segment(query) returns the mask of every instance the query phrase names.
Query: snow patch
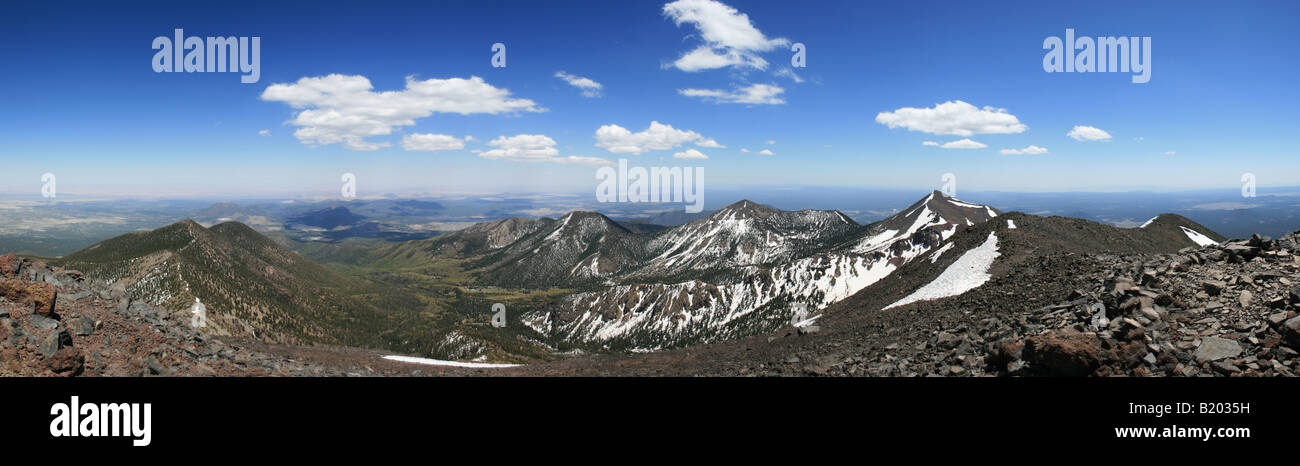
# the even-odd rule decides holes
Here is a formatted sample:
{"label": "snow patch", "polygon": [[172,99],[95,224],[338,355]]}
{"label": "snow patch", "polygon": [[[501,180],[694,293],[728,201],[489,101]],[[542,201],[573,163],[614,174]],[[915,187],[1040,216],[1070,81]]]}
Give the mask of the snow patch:
{"label": "snow patch", "polygon": [[917,290],[910,295],[884,308],[889,309],[920,301],[956,296],[978,287],[987,282],[991,277],[989,270],[994,261],[1000,254],[998,250],[996,233],[991,233],[988,239],[981,245],[968,251],[952,264],[933,281]]}
{"label": "snow patch", "polygon": [[474,362],[470,362],[450,361],[415,357],[390,355],[387,355],[382,358],[400,362],[440,366],[470,368],[499,368],[516,367],[520,365],[516,364],[501,364]]}
{"label": "snow patch", "polygon": [[1013,220],[1008,219],[1007,221],[1007,225],[1008,229],[1015,229],[1017,228]]}
{"label": "snow patch", "polygon": [[1193,242],[1202,247],[1216,245],[1219,243],[1196,231],[1183,226],[1179,226],[1182,230]]}
{"label": "snow patch", "polygon": [[952,248],[954,243],[947,243],[933,254],[930,259],[931,263],[936,263],[942,254]]}
{"label": "snow patch", "polygon": [[970,203],[959,200],[955,198],[948,198],[948,201],[952,204],[962,207],[973,208],[985,208],[984,205]]}
{"label": "snow patch", "polygon": [[1145,228],[1151,225],[1158,217],[1159,216],[1157,216],[1150,219],[1138,227],[1141,228]]}
{"label": "snow patch", "polygon": [[867,238],[854,248],[853,252],[860,253],[868,253],[882,248],[890,244],[899,237],[899,230],[886,230],[878,234]]}

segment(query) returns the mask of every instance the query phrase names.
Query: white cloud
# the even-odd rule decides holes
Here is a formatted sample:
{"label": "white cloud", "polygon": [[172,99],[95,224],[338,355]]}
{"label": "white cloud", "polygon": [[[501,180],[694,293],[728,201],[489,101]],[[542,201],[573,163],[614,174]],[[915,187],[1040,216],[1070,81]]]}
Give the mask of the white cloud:
{"label": "white cloud", "polygon": [[554,76],[575,87],[579,88],[584,96],[589,97],[600,97],[603,89],[602,84],[591,79],[570,74],[563,71],[557,71]]}
{"label": "white cloud", "polygon": [[1111,139],[1111,135],[1107,132],[1098,128],[1090,126],[1083,126],[1077,125],[1066,135],[1078,141],[1088,141],[1107,140]]}
{"label": "white cloud", "polygon": [[402,140],[402,145],[405,150],[410,151],[436,151],[455,150],[464,149],[466,140],[462,140],[450,135],[414,133],[405,135]]}
{"label": "white cloud", "polygon": [[796,83],[803,83],[805,80],[797,74],[790,68],[786,67],[781,68],[774,72],[775,76],[788,78],[792,80]]}
{"label": "white cloud", "polygon": [[786,38],[768,38],[751,23],[748,16],[732,7],[714,0],[678,0],[664,5],[662,13],[678,26],[689,23],[696,28],[704,44],[682,56],[670,66],[689,72],[733,66],[765,69],[768,63],[756,53],[765,52],[790,43]]}
{"label": "white cloud", "polygon": [[740,151],[742,153],[749,153],[750,151],[746,148],[741,148]]}
{"label": "white cloud", "polygon": [[708,159],[708,156],[695,149],[691,148],[684,151],[675,153],[673,156],[674,158],[685,159]]}
{"label": "white cloud", "polygon": [[652,121],[648,129],[640,132],[634,133],[618,125],[603,125],[595,132],[596,146],[617,154],[640,154],[654,150],[667,150],[688,142],[699,141],[705,138],[697,132],[685,130],[678,130],[669,125]]}
{"label": "white cloud", "polygon": [[1163,154],[1164,155],[1169,156],[1176,155],[1176,152],[1174,151],[1168,151]]}
{"label": "white cloud", "polygon": [[595,166],[615,166],[616,164],[609,160],[595,157],[577,156],[568,156],[564,157],[560,157],[550,160],[557,163],[566,164],[590,165]]}
{"label": "white cloud", "polygon": [[767,140],[765,144],[772,145],[776,144],[776,141],[774,140]]}
{"label": "white cloud", "polygon": [[1031,145],[1021,149],[1003,149],[999,152],[1004,155],[1039,155],[1048,153],[1048,149],[1037,146]]}
{"label": "white cloud", "polygon": [[779,96],[786,90],[773,84],[753,84],[749,86],[736,88],[730,91],[718,89],[678,89],[679,94],[690,97],[696,97],[720,103],[767,104],[784,104],[785,100]]}
{"label": "white cloud", "polygon": [[479,153],[480,157],[490,159],[500,159],[516,161],[549,161],[560,153],[555,147],[556,141],[544,135],[538,135],[521,134],[512,137],[500,136],[486,144],[497,148]]}
{"label": "white cloud", "polygon": [[774,155],[774,154],[771,150],[765,149],[764,150],[757,152],[761,155]]}
{"label": "white cloud", "polygon": [[903,107],[891,112],[882,112],[877,115],[876,122],[887,125],[891,129],[898,127],[939,135],[970,136],[976,134],[995,134],[1018,133],[1025,131],[1027,126],[1019,122],[1017,117],[1002,109],[989,106],[978,108],[968,103],[958,100],[942,103],[930,108]]}
{"label": "white cloud", "polygon": [[695,142],[696,145],[700,147],[711,148],[727,148],[713,139],[704,138]]}
{"label": "white cloud", "polygon": [[953,141],[942,144],[940,147],[944,149],[975,149],[986,148],[988,145],[969,139],[960,139],[962,140]]}
{"label": "white cloud", "polygon": [[685,54],[670,65],[664,67],[675,67],[683,71],[690,72],[734,66],[750,67],[760,69],[767,68],[767,61],[756,55],[731,50],[720,53],[706,45]]}
{"label": "white cloud", "polygon": [[924,141],[923,140],[922,145],[927,146],[936,146],[936,147],[940,145],[939,143],[932,141]]}
{"label": "white cloud", "polygon": [[553,163],[602,166],[613,166],[613,162],[603,158],[579,156],[558,156],[559,151],[555,147],[557,143],[552,138],[539,134],[533,135],[522,134],[508,137],[501,136],[486,143],[496,149],[478,152],[479,157],[487,159],[504,160],[522,162],[549,162]]}
{"label": "white cloud", "polygon": [[366,138],[391,134],[395,126],[413,126],[416,119],[428,117],[434,113],[489,114],[546,111],[531,100],[511,97],[509,90],[494,87],[479,77],[417,80],[412,77],[406,78],[406,89],[398,91],[375,92],[367,77],[332,74],[324,77],[305,77],[292,84],[274,83],[261,94],[261,100],[283,102],[296,109],[301,109],[289,123],[300,128],[293,133],[303,144],[322,145],[341,143],[351,150],[373,150],[391,144],[368,142]]}
{"label": "white cloud", "polygon": [[258,131],[259,136],[270,136],[271,132],[267,129],[263,129]]}

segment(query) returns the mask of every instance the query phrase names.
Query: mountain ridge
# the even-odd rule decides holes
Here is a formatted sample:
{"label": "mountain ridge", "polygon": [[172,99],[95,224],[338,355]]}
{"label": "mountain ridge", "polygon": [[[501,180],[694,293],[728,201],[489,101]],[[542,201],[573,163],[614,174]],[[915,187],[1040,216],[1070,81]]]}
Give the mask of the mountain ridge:
{"label": "mountain ridge", "polygon": [[239,222],[226,222],[207,228],[187,219],[152,231],[128,234],[107,240],[57,260],[55,265],[78,269],[89,276],[121,288],[132,298],[175,312],[186,312],[196,298],[201,298],[209,310],[209,322],[214,333],[254,337],[273,342],[298,343],[326,342],[373,346],[379,342],[378,336],[360,336],[350,328],[375,328],[385,319],[376,308],[346,295],[340,291],[356,288],[353,280],[303,257]]}

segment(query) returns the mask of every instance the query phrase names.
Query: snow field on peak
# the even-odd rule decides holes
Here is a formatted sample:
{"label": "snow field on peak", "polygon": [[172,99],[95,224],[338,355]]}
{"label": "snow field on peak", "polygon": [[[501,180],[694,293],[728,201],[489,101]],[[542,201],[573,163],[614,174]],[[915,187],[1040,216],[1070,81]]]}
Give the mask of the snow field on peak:
{"label": "snow field on peak", "polygon": [[1183,232],[1195,243],[1200,246],[1206,246],[1217,245],[1219,243],[1208,237],[1196,231],[1183,226],[1180,226]]}
{"label": "snow field on peak", "polygon": [[989,270],[995,259],[1000,256],[997,244],[996,233],[991,233],[988,239],[981,245],[968,251],[939,275],[935,280],[923,286],[908,296],[884,308],[889,309],[920,301],[956,296],[978,287],[987,282],[991,277]]}

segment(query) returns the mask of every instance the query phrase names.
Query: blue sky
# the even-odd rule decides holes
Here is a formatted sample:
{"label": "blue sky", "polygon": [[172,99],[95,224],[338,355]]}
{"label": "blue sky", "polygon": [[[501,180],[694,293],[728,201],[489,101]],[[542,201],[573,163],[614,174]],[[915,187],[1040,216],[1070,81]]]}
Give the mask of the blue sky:
{"label": "blue sky", "polygon": [[[268,6],[257,3],[115,5],[38,2],[7,3],[0,21],[0,161],[0,192],[38,193],[41,173],[55,173],[60,192],[139,196],[336,194],[342,173],[356,173],[359,193],[489,191],[592,191],[596,163],[627,158],[632,165],[705,167],[708,187],[815,185],[910,189],[938,187],[942,173],[955,173],[963,189],[1014,191],[1096,191],[1236,187],[1243,172],[1255,173],[1261,186],[1300,185],[1296,75],[1300,68],[1294,33],[1300,14],[1297,2],[801,2],[688,0],[666,6],[666,1],[461,2],[317,2]],[[172,36],[175,27],[195,36],[259,36],[260,81],[243,85],[237,73],[154,73],[152,39]],[[1152,37],[1151,81],[1134,85],[1128,73],[1045,73],[1043,39],[1063,37],[1070,27],[1080,36]],[[408,79],[439,89],[432,100],[399,96],[375,100],[373,94],[339,95],[341,88],[367,79],[375,93],[405,91]],[[738,64],[698,70],[677,59],[697,49],[737,57]],[[436,135],[461,149],[407,150],[405,136]],[[376,120],[373,102],[396,103],[418,117]],[[560,71],[601,84],[595,97],[555,76]],[[1109,139],[1080,141],[1066,135],[1077,125],[1101,129]],[[334,94],[301,99],[302,78],[316,79]],[[879,122],[882,112],[902,116],[904,107],[923,110],[892,128]],[[806,45],[807,68],[791,68],[792,43]],[[938,104],[968,102],[955,120],[943,120]],[[493,43],[506,44],[506,67],[491,67]],[[985,148],[951,150],[936,146],[966,138]],[[601,140],[597,130],[611,124],[630,134]],[[1046,148],[1046,154],[1003,155],[1002,149]],[[936,134],[934,127],[978,129],[972,134]],[[349,145],[345,138],[376,128],[382,132]],[[653,121],[673,130],[643,135]],[[302,115],[334,115],[313,126]],[[984,118],[1003,125],[988,133]]]}

